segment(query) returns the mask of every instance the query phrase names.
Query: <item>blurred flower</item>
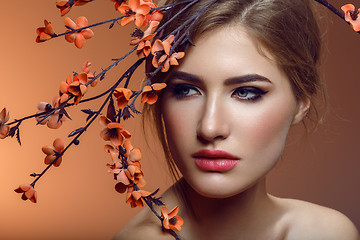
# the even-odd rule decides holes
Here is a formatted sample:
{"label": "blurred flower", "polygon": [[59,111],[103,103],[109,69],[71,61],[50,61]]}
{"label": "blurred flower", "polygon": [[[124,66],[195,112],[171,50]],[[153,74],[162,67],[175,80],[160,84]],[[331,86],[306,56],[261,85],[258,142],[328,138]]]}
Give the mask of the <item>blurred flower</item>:
{"label": "blurred flower", "polygon": [[90,2],[95,0],[74,0],[75,4],[75,6],[80,6],[85,5],[85,4]]}
{"label": "blurred flower", "polygon": [[146,197],[150,195],[152,193],[142,190],[136,190],[134,191],[133,187],[129,187],[128,190],[126,201],[126,203],[130,204],[132,209],[138,206],[141,207],[143,207],[144,204],[143,203],[142,197]]}
{"label": "blurred flower", "polygon": [[168,211],[168,209],[166,206],[162,206],[161,209],[161,213],[163,220],[163,225],[165,229],[169,229],[179,231],[181,230],[181,226],[183,225],[183,220],[180,216],[176,216],[179,210],[179,207],[177,206],[170,211]]}
{"label": "blurred flower", "polygon": [[162,68],[161,69],[162,72],[167,72],[169,69],[171,64],[172,65],[179,65],[178,61],[176,60],[183,58],[185,54],[184,52],[177,52],[179,53],[174,53],[170,56],[166,55],[165,54],[160,57],[156,63],[156,61],[154,62],[153,60],[153,66],[157,68],[161,66],[163,64]]}
{"label": "blurred flower", "polygon": [[74,3],[70,4],[69,0],[64,0],[66,1],[59,1],[56,3],[56,7],[60,9],[61,16],[63,16],[69,12],[70,11],[73,4]]}
{"label": "blurred flower", "polygon": [[0,113],[0,139],[3,139],[7,137],[10,130],[10,126],[8,125],[6,125],[6,123],[9,119],[10,117],[9,112],[6,111],[6,107],[5,109],[4,107]]}
{"label": "blurred flower", "polygon": [[71,77],[69,74],[66,80],[66,81],[61,82],[59,90],[60,99],[59,102],[62,103],[63,103],[69,99],[70,95],[70,93],[68,91],[69,85],[73,82]]}
{"label": "blurred flower", "polygon": [[[89,81],[91,81],[94,77],[94,73],[92,73],[91,74],[90,69],[92,65],[93,64],[89,61],[87,61],[83,64],[82,69],[82,71],[87,74],[88,80]],[[90,84],[93,88],[94,87],[97,85],[98,81],[98,79],[96,79]]]}
{"label": "blurred flower", "polygon": [[147,29],[143,32],[139,29],[136,29],[132,36],[133,37],[130,43],[130,45],[138,45],[137,49],[137,53],[138,57],[142,58],[146,57],[150,54],[151,50],[151,44],[150,40],[156,35],[155,31],[160,22],[157,21],[152,21]]}
{"label": "blurred flower", "polygon": [[156,56],[160,54],[162,55],[164,54],[168,55],[170,54],[171,44],[173,43],[174,39],[174,35],[170,35],[168,38],[163,41],[159,40],[161,39],[156,39],[153,45],[152,49],[152,53],[155,57]]}
{"label": "blurred flower", "polygon": [[24,200],[25,200],[29,199],[31,202],[36,203],[37,201],[37,193],[34,189],[32,185],[28,184],[22,184],[17,189],[13,190],[18,193],[23,193],[21,198]]}
{"label": "blurred flower", "polygon": [[125,173],[125,169],[123,169],[122,159],[120,159],[118,148],[114,148],[113,146],[109,145],[105,145],[105,151],[109,153],[110,153],[111,157],[113,161],[113,164],[107,164],[108,167],[110,167],[110,170],[108,170],[109,173],[113,173],[114,175],[114,179],[120,182],[121,183],[125,186],[127,186],[131,183],[128,177],[127,177]]}
{"label": "blurred flower", "polygon": [[128,162],[129,164],[134,163],[140,161],[142,157],[141,150],[138,148],[134,148],[132,145],[130,140],[125,140],[123,146],[126,150],[125,156],[128,158]]}
{"label": "blurred flower", "polygon": [[116,191],[121,192],[119,193],[124,193],[127,188],[132,186],[136,184],[140,187],[144,187],[146,183],[144,179],[143,180],[144,175],[141,169],[141,165],[139,162],[141,159],[141,151],[137,148],[133,148],[129,140],[125,140],[124,147],[126,151],[123,158],[121,156],[118,149],[119,147],[114,148],[113,146],[109,145],[105,145],[105,151],[110,153],[111,157],[113,161],[113,164],[106,164],[111,169],[107,171],[114,174],[114,179],[118,181],[115,187]]}
{"label": "blurred flower", "polygon": [[137,0],[129,0],[129,5],[123,2],[118,8],[118,11],[125,15],[127,15],[121,20],[121,25],[124,26],[133,21],[135,21],[135,25],[138,27],[141,27],[146,25],[146,23],[144,24],[146,18],[149,13],[151,8],[151,7],[155,5],[151,1]]}
{"label": "blurred flower", "polygon": [[118,8],[122,3],[123,2],[126,0],[112,0],[110,1],[115,2],[115,10],[118,10]]}
{"label": "blurred flower", "polygon": [[42,151],[47,155],[44,160],[44,163],[47,165],[51,164],[56,158],[58,159],[52,164],[56,167],[60,166],[60,165],[62,161],[62,156],[61,156],[57,158],[57,154],[55,153],[61,153],[64,149],[64,145],[63,141],[59,138],[58,138],[54,140],[53,145],[54,146],[44,146],[42,147]]}
{"label": "blurred flower", "polygon": [[[126,176],[130,181],[131,183],[135,184],[139,187],[143,187],[147,184],[146,183],[144,179],[144,175],[142,171],[139,166],[133,165],[129,165],[124,171],[124,172]],[[116,179],[119,181],[121,180]]]}
{"label": "blurred flower", "polygon": [[[70,18],[66,17],[64,21],[66,26],[70,27],[70,28],[75,30],[78,29],[85,28],[79,31],[71,33],[65,35],[65,39],[69,42],[72,43],[74,42],[77,48],[82,48],[84,44],[86,39],[89,39],[94,36],[93,32],[90,28],[86,28],[84,27],[88,26],[88,21],[86,17],[83,16],[76,19],[76,22],[72,21]],[[71,30],[67,30],[67,32],[71,32]]]}
{"label": "blurred flower", "polygon": [[[108,167],[110,167],[110,169],[118,169],[122,168],[122,163],[120,159],[119,158],[119,152],[118,148],[114,148],[113,146],[107,144],[106,146],[105,144],[104,150],[109,153],[113,161],[113,164],[107,164]],[[109,170],[107,171],[111,172],[113,171]]]}
{"label": "blurred flower", "polygon": [[166,87],[166,83],[155,83],[150,86],[145,86],[143,89],[141,99],[141,103],[144,103],[153,104],[157,101],[158,97],[158,92],[159,92],[164,88]]}
{"label": "blurred flower", "polygon": [[360,9],[358,9],[356,10],[354,5],[350,4],[347,4],[343,6],[340,8],[344,11],[345,15],[345,20],[350,23],[354,31],[360,31],[360,19],[359,17]]}
{"label": "blurred flower", "polygon": [[[146,18],[143,24],[144,26],[148,24],[149,22],[156,21],[160,22],[162,20],[163,16],[163,15],[160,11],[156,10],[154,11],[150,14],[146,15]],[[157,6],[155,3],[153,7],[152,5],[152,8],[156,8]]]}
{"label": "blurred flower", "polygon": [[61,97],[60,102],[61,103],[65,102],[69,98],[69,94],[75,96],[75,101],[74,99],[75,105],[79,103],[82,97],[86,93],[87,89],[86,85],[89,79],[88,78],[88,74],[84,72],[84,73],[79,74],[75,75],[72,80],[70,75],[68,76],[66,81],[61,83],[59,92]]}
{"label": "blurred flower", "polygon": [[100,122],[105,128],[101,131],[100,135],[105,141],[109,141],[116,146],[119,146],[123,144],[124,140],[131,137],[131,132],[130,134],[127,130],[123,129],[121,124],[120,123],[112,122],[107,118],[105,116],[101,116],[100,118]]}
{"label": "blurred flower", "polygon": [[123,109],[128,103],[129,100],[132,95],[132,91],[130,89],[124,88],[116,88],[113,94],[117,100],[118,106],[119,109]]}
{"label": "blurred flower", "polygon": [[138,46],[137,49],[137,56],[140,58],[144,58],[146,57],[150,54],[151,50],[151,42],[148,40],[144,40],[146,41],[141,41]]}
{"label": "blurred flower", "polygon": [[125,185],[126,186],[130,185],[132,183],[128,177],[125,171],[127,170],[122,168],[120,169],[115,169],[110,172],[113,172],[115,175],[115,180],[116,180],[121,183]]}
{"label": "blurred flower", "polygon": [[91,65],[92,65],[90,61],[86,61],[82,66],[82,70],[83,72],[88,73],[90,72]]}
{"label": "blurred flower", "polygon": [[44,20],[44,23],[45,27],[41,27],[37,28],[37,35],[36,42],[38,43],[46,41],[50,39],[54,36],[55,33],[50,21]]}
{"label": "blurred flower", "polygon": [[43,115],[39,116],[36,117],[36,121],[40,124],[43,125],[47,124],[48,127],[52,129],[58,129],[62,124],[62,123],[65,119],[62,114],[60,117],[60,110],[56,111],[45,119],[43,120],[42,121],[43,117],[47,115],[46,113],[48,113],[59,106],[60,97],[56,96],[53,100],[52,105],[46,102],[40,102],[37,107],[38,109],[37,114],[44,113]]}
{"label": "blurred flower", "polygon": [[74,1],[69,0],[65,0],[63,1],[58,1],[56,4],[57,8],[59,8],[61,13],[61,16],[63,16],[68,13],[73,5],[78,6],[80,6],[92,1],[94,0],[72,0]]}
{"label": "blurred flower", "polygon": [[159,23],[158,21],[153,21],[155,22],[151,22],[151,23],[147,29],[144,32],[138,28],[136,28],[136,30],[130,35],[133,37],[130,42],[130,45],[135,45],[139,44],[142,40],[149,40],[153,38],[156,34],[157,33],[154,33]]}
{"label": "blurred flower", "polygon": [[87,86],[86,85],[88,81],[88,75],[85,73],[80,73],[82,74],[75,75],[73,79],[73,82],[69,85],[68,90],[68,92],[75,96],[75,104],[77,104],[81,101],[80,100],[87,90]]}
{"label": "blurred flower", "polygon": [[154,55],[152,61],[152,65],[156,68],[160,67],[162,65],[161,71],[166,73],[169,69],[171,64],[172,65],[177,65],[179,64],[177,60],[183,58],[185,54],[184,52],[178,52],[172,53],[169,57],[171,46],[174,40],[174,35],[170,35],[168,38],[163,41],[159,39],[155,40],[155,41],[151,50],[152,54]]}

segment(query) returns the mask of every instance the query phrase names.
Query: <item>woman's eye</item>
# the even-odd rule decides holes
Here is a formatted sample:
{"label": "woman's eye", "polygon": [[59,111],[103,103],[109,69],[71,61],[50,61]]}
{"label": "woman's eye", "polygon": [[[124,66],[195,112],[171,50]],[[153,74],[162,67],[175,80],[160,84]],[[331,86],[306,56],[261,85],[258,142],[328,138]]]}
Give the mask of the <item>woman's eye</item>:
{"label": "woman's eye", "polygon": [[196,95],[200,92],[194,87],[194,86],[186,84],[178,84],[172,87],[172,91],[175,97],[180,99],[186,97]]}
{"label": "woman's eye", "polygon": [[264,91],[258,88],[254,87],[239,87],[241,88],[237,88],[232,95],[242,100],[253,101],[260,99],[263,95],[264,95],[269,91]]}

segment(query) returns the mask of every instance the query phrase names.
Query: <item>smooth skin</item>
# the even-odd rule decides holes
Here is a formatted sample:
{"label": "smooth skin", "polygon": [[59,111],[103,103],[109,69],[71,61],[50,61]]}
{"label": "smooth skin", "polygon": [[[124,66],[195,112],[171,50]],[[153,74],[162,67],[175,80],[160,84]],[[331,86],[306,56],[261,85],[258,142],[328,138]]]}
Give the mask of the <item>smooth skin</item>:
{"label": "smooth skin", "polygon": [[[278,67],[266,50],[262,49],[265,54],[260,54],[254,42],[247,34],[245,28],[228,26],[214,30],[197,39],[195,47],[191,48],[182,62],[169,79],[167,88],[162,99],[162,111],[170,150],[175,161],[189,187],[186,194],[194,210],[194,217],[184,210],[184,204],[176,194],[174,185],[162,196],[168,207],[179,205],[181,210],[179,214],[185,222],[179,235],[182,239],[211,240],[219,239],[224,240],[263,240],[359,240],[357,229],[347,217],[335,210],[298,200],[277,198],[266,192],[266,176],[280,159],[289,129],[294,125],[302,121],[308,111],[310,103],[308,99],[296,100],[289,80]],[[174,239],[170,234],[161,232],[160,221],[146,208],[118,233],[115,239]],[[225,151],[241,159],[233,169],[224,172],[206,171],[196,166],[192,154],[204,149]]]}

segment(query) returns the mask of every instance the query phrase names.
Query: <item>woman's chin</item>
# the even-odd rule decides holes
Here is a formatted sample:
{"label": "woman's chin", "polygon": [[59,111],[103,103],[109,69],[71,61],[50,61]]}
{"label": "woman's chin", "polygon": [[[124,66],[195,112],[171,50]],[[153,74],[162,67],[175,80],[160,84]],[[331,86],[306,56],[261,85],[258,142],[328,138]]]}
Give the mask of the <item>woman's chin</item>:
{"label": "woman's chin", "polygon": [[235,185],[234,182],[230,182],[224,181],[227,179],[217,178],[215,176],[215,180],[214,178],[207,179],[206,181],[202,181],[199,179],[192,181],[191,179],[187,180],[188,183],[194,192],[194,193],[207,198],[218,198],[216,199],[224,198],[228,198],[242,193],[248,189],[250,187],[237,182]]}

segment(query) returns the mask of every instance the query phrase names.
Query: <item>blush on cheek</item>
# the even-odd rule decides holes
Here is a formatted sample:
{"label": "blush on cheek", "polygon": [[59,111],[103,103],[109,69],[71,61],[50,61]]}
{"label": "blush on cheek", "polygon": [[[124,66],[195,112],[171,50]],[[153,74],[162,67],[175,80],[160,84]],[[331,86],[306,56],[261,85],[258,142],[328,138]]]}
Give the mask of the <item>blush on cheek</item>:
{"label": "blush on cheek", "polygon": [[189,127],[188,123],[189,119],[187,116],[187,113],[179,114],[179,112],[174,109],[170,109],[172,110],[167,110],[167,111],[164,115],[164,121],[166,129],[167,137],[179,139],[182,139],[186,137],[186,131],[183,130],[185,130]]}
{"label": "blush on cheek", "polygon": [[261,115],[254,119],[250,130],[253,137],[251,143],[253,145],[268,151],[270,155],[274,154],[280,157],[282,153],[285,143],[287,135],[293,119],[294,113],[293,109],[291,104],[289,105],[278,105],[277,107],[267,108]]}
{"label": "blush on cheek", "polygon": [[180,101],[173,98],[169,97],[164,100],[161,111],[162,112],[168,138],[172,138],[175,141],[182,142],[187,140],[191,137],[196,136],[196,128],[198,115],[201,110],[199,101],[194,100],[188,101],[184,100]]}

